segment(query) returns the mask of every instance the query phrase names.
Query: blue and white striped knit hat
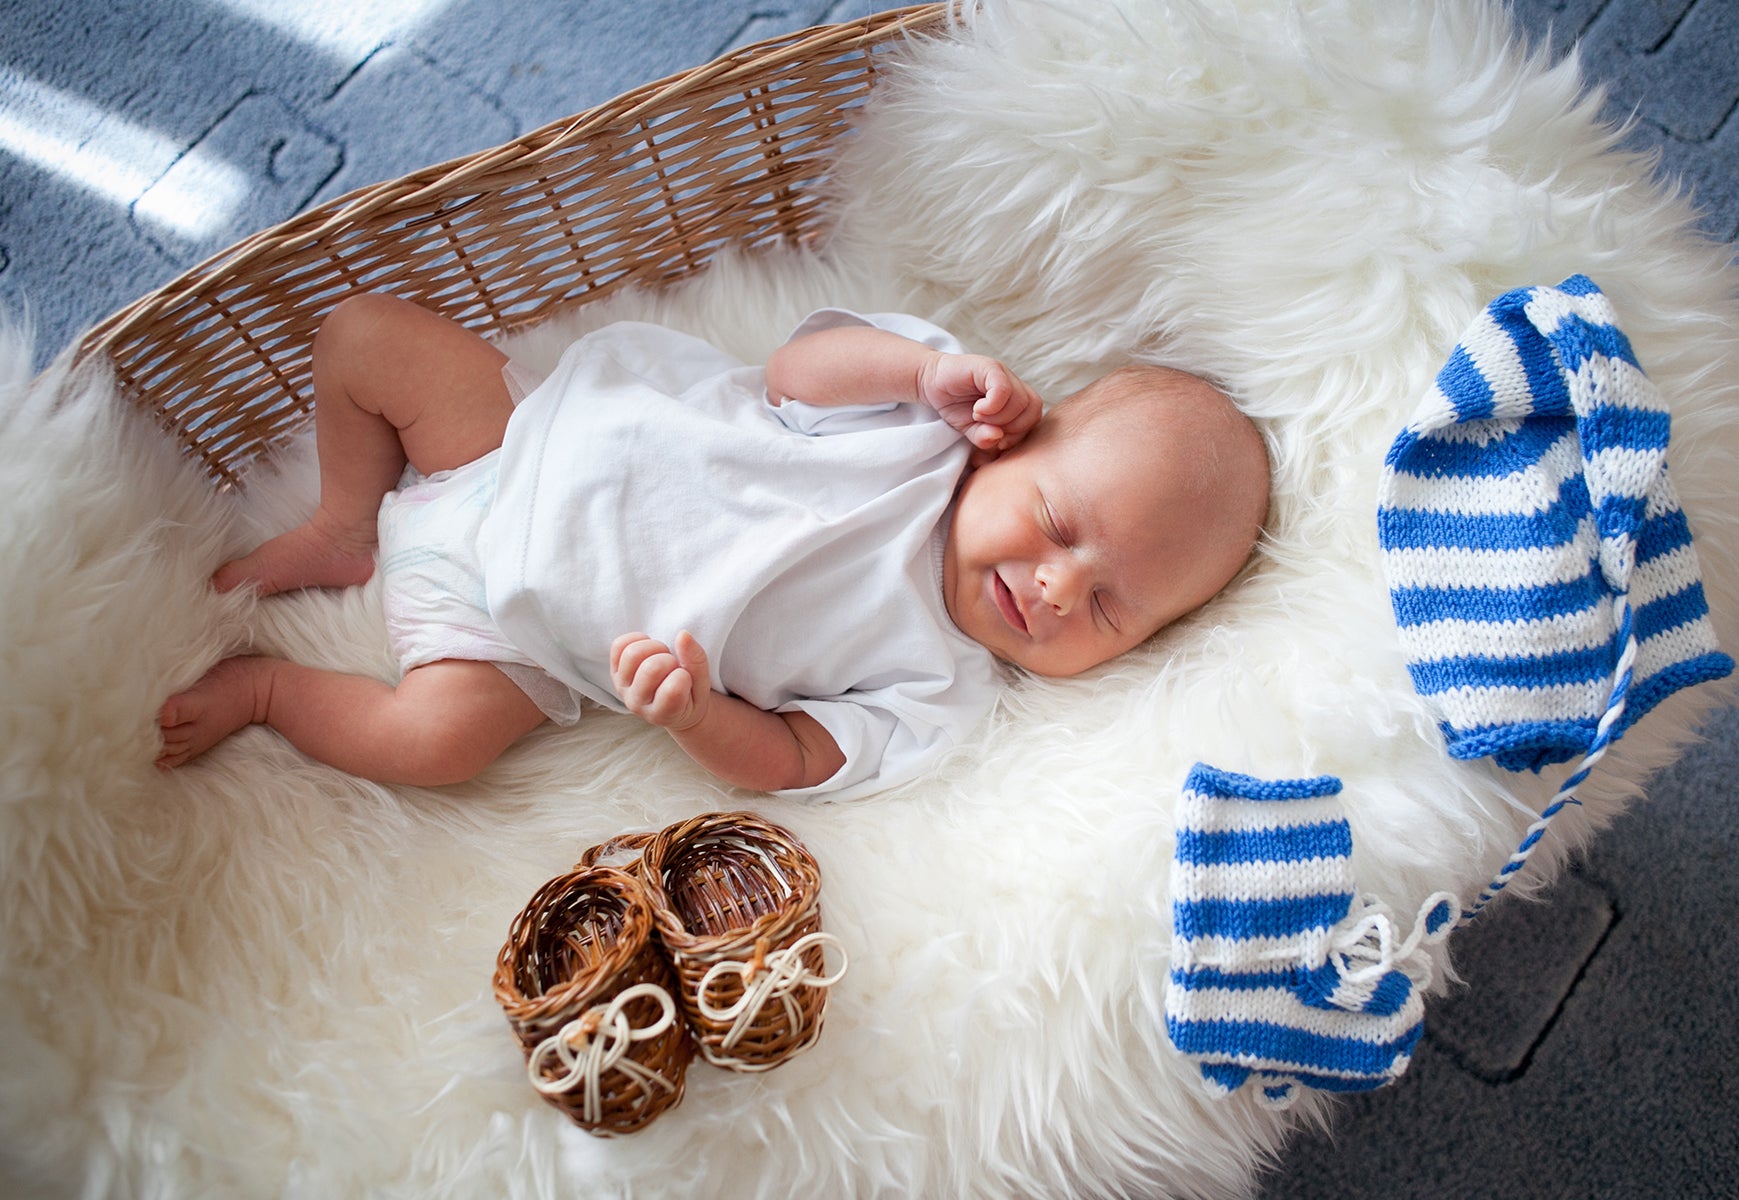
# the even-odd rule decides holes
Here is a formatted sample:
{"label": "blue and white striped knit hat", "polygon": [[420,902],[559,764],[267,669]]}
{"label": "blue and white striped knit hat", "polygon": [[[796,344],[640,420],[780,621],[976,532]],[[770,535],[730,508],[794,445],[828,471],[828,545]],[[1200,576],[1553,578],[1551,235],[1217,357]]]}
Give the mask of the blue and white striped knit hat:
{"label": "blue and white striped knit hat", "polygon": [[1489,755],[1508,770],[1532,769],[1601,751],[1671,692],[1730,673],[1734,662],[1716,646],[1690,531],[1663,463],[1671,421],[1659,391],[1642,371],[1605,295],[1580,274],[1559,285],[1512,290],[1491,303],[1465,333],[1412,422],[1391,446],[1380,487],[1379,536],[1400,637],[1415,687],[1437,708],[1450,755],[1467,760]]}
{"label": "blue and white striped knit hat", "polygon": [[1452,895],[1432,896],[1404,940],[1384,906],[1358,894],[1351,873],[1352,835],[1339,801],[1340,781],[1332,776],[1268,781],[1198,763],[1191,769],[1177,808],[1177,842],[1171,879],[1173,923],[1172,966],[1165,1002],[1167,1032],[1178,1049],[1195,1060],[1211,1093],[1224,1096],[1249,1083],[1266,1103],[1282,1107],[1296,1098],[1298,1086],[1338,1092],[1369,1090],[1393,1081],[1405,1070],[1423,1027],[1422,988],[1430,981],[1431,963],[1420,944],[1446,936],[1457,909]]}

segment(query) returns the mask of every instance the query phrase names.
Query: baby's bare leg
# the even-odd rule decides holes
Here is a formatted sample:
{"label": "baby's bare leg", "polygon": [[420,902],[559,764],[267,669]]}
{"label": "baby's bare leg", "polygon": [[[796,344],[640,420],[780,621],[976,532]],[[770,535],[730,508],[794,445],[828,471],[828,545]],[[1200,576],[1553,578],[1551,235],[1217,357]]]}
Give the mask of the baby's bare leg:
{"label": "baby's bare leg", "polygon": [[501,671],[488,663],[445,659],[408,672],[397,688],[372,679],[306,667],[272,658],[240,657],[222,661],[190,689],[169,699],[158,715],[165,748],[157,763],[164,768],[181,766],[248,724],[267,723],[310,757],[376,782],[432,786],[468,780],[494,761],[510,744],[543,722],[544,716],[528,696]]}
{"label": "baby's bare leg", "polygon": [[316,441],[320,470],[320,504],[309,521],[217,570],[212,582],[222,592],[250,582],[263,594],[310,586],[348,586],[365,581],[372,573],[378,510],[382,496],[396,485],[407,461],[426,474],[463,465],[500,446],[513,405],[500,371],[507,358],[478,335],[417,305],[381,295],[367,294],[344,300],[323,322],[313,347]]}

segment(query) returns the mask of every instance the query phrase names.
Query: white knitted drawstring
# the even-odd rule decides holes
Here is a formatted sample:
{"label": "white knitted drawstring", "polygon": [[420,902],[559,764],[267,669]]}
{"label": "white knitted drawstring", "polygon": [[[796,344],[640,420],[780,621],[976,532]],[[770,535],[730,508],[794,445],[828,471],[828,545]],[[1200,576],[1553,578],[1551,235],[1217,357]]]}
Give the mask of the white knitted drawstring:
{"label": "white knitted drawstring", "polygon": [[[1330,930],[1322,951],[1322,961],[1334,966],[1338,982],[1333,993],[1335,1006],[1356,1012],[1371,1000],[1383,979],[1394,969],[1402,969],[1419,988],[1429,986],[1433,973],[1430,958],[1416,954],[1421,945],[1443,940],[1453,927],[1452,918],[1460,911],[1457,896],[1445,891],[1431,894],[1419,908],[1409,933],[1397,943],[1395,920],[1387,905],[1370,895],[1360,897],[1361,910]],[[1293,947],[1281,947],[1259,955],[1264,960],[1295,959],[1299,951]],[[1430,918],[1447,905],[1447,915],[1434,923]]]}
{"label": "white knitted drawstring", "polygon": [[[1450,917],[1459,912],[1458,898],[1446,891],[1432,894],[1419,907],[1409,934],[1397,945],[1394,920],[1386,906],[1367,898],[1365,911],[1349,925],[1338,928],[1330,939],[1329,955],[1343,983],[1336,993],[1353,1006],[1361,1006],[1371,999],[1379,983],[1393,969],[1402,968],[1420,988],[1429,985],[1432,973],[1430,959],[1416,954],[1421,945],[1445,938],[1452,927]],[[1448,915],[1434,925],[1430,917],[1446,904]]]}

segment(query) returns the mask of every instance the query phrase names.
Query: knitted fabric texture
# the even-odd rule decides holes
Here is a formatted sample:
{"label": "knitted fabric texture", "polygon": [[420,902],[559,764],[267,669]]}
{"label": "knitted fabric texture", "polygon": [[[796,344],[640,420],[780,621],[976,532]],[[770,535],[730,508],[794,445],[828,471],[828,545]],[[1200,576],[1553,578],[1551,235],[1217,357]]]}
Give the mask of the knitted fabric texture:
{"label": "knitted fabric texture", "polygon": [[1189,774],[1179,803],[1177,841],[1171,884],[1173,915],[1172,968],[1166,1000],[1166,1025],[1173,1044],[1196,1061],[1210,1092],[1224,1096],[1249,1083],[1269,1105],[1289,1104],[1300,1086],[1339,1092],[1370,1090],[1390,1082],[1405,1070],[1424,1023],[1420,990],[1430,979],[1430,960],[1418,947],[1446,935],[1456,909],[1450,896],[1432,896],[1412,934],[1402,943],[1386,908],[1358,895],[1351,873],[1352,835],[1338,799],[1342,783],[1332,776],[1270,781],[1197,764]]}
{"label": "knitted fabric texture", "polygon": [[1643,373],[1606,297],[1591,280],[1578,274],[1558,286],[1512,290],[1491,303],[1464,334],[1411,423],[1393,443],[1380,486],[1379,533],[1393,606],[1414,685],[1436,707],[1450,755],[1465,760],[1490,755],[1508,770],[1537,769],[1602,748],[1678,688],[1725,676],[1734,663],[1716,647],[1690,530],[1665,469],[1670,419],[1659,391]]}

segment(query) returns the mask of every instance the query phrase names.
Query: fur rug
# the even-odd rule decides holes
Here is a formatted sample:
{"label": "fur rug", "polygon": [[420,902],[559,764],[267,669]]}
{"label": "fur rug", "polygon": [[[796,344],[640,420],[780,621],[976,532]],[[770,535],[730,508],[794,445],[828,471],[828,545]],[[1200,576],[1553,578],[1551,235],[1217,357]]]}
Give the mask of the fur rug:
{"label": "fur rug", "polygon": [[[1213,375],[1262,423],[1275,455],[1278,505],[1263,558],[1223,597],[1126,659],[1074,682],[1015,679],[978,742],[924,781],[849,805],[782,803],[721,790],[632,718],[592,715],[571,732],[540,731],[471,786],[431,790],[380,788],[306,762],[269,731],[251,730],[179,773],[155,772],[154,709],[223,653],[249,643],[331,666],[389,674],[376,587],[252,603],[208,591],[213,566],[307,511],[314,487],[306,445],[255,477],[240,502],[213,494],[101,377],[57,366],[34,382],[17,333],[0,345],[0,682],[1,1156],[19,1195],[335,1196],[1237,1196],[1315,1101],[1284,1114],[1206,1097],[1163,1031],[1174,802],[1194,760],[1265,776],[1340,775],[1361,885],[1404,911],[1440,887],[1471,895],[1504,859],[1556,780],[1452,762],[1406,676],[1378,563],[1374,499],[1382,456],[1473,313],[1501,290],[1587,272],[1611,297],[1642,362],[1675,406],[1671,468],[1696,534],[1722,645],[1739,646],[1739,319],[1728,252],[1689,233],[1689,210],[1613,147],[1575,73],[1524,55],[1496,6],[1353,0],[991,0],[956,38],[904,50],[838,177],[839,233],[821,255],[728,260],[696,284],[662,296],[630,296],[515,341],[515,356],[546,366],[574,334],[618,315],[662,319],[759,358],[815,303],[906,308],[932,316],[1058,396],[1129,356]],[[853,958],[815,1049],[764,1077],[694,1068],[682,1106],[631,1139],[590,1139],[532,1094],[488,983],[508,923],[537,887],[596,841],[717,807],[750,805],[798,832],[823,864],[825,921]],[[1666,702],[1624,740],[1536,856],[1525,885],[1538,886],[1677,752],[1724,690],[1706,686]]]}

